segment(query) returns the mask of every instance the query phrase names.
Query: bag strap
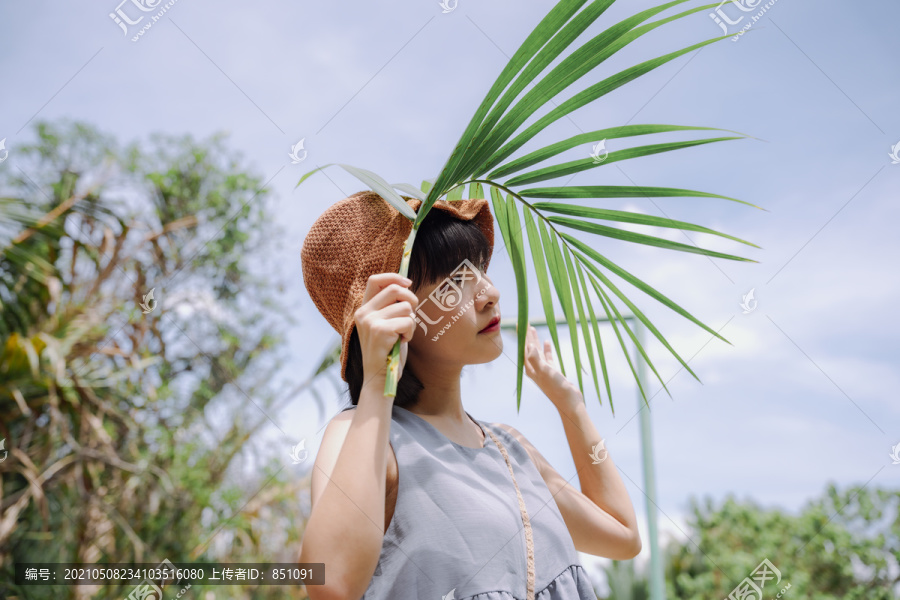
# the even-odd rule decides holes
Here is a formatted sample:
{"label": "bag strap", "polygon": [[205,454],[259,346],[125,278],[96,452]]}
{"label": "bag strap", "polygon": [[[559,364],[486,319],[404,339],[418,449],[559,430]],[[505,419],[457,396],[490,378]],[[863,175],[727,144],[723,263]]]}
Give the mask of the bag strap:
{"label": "bag strap", "polygon": [[534,600],[535,596],[534,588],[535,582],[534,557],[534,552],[532,530],[529,518],[526,509],[525,503],[516,481],[513,469],[506,450],[499,440],[490,429],[485,428],[488,433],[499,448],[505,460],[510,472],[516,491],[520,510],[525,532],[527,556],[527,581],[526,600]]}

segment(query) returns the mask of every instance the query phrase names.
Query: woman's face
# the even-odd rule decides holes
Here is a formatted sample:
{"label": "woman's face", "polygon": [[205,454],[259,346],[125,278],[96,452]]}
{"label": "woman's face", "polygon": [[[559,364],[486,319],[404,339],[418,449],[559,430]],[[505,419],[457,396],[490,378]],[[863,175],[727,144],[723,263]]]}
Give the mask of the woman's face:
{"label": "woman's face", "polygon": [[[414,310],[417,320],[416,330],[408,349],[423,366],[439,360],[462,365],[487,363],[499,357],[503,349],[499,326],[500,313],[499,292],[492,284],[489,278],[469,261],[465,260],[454,272],[439,282],[422,286],[416,292],[420,304]],[[492,321],[496,322],[492,327],[488,328]]]}

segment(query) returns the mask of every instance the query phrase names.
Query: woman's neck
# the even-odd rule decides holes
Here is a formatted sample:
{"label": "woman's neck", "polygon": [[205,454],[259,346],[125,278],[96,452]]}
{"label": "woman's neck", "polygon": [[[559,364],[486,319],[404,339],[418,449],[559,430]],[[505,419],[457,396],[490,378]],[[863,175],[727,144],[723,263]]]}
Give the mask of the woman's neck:
{"label": "woman's neck", "polygon": [[443,369],[435,369],[432,364],[432,368],[417,370],[416,377],[424,386],[415,403],[406,409],[429,422],[448,438],[464,445],[476,445],[484,441],[484,433],[479,425],[472,422],[462,405],[462,395],[460,391],[460,379],[463,367],[455,368],[445,364]]}

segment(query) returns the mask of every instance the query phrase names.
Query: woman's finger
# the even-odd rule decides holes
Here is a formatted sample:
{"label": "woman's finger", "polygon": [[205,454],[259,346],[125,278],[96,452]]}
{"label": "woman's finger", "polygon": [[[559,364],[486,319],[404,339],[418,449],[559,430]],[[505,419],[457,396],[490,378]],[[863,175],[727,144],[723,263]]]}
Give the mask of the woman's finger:
{"label": "woman's finger", "polygon": [[386,319],[393,317],[407,317],[413,314],[413,308],[415,305],[406,300],[400,300],[400,301],[389,304],[380,308],[374,312],[381,316],[381,318]]}
{"label": "woman's finger", "polygon": [[415,329],[415,321],[409,316],[404,317],[390,318],[383,321],[386,328],[399,336],[401,343],[408,342],[413,336]]}
{"label": "woman's finger", "polygon": [[[384,273],[374,275],[369,278],[360,309],[364,311],[376,310],[401,300],[409,302],[414,306],[418,305],[419,301],[417,296],[410,290],[406,280],[394,273]],[[386,278],[378,278],[382,275],[391,276]]]}
{"label": "woman's finger", "polygon": [[533,326],[529,325],[526,334],[526,352],[528,353],[531,360],[537,360],[537,357],[534,356],[536,348],[537,348],[536,343],[536,331]]}

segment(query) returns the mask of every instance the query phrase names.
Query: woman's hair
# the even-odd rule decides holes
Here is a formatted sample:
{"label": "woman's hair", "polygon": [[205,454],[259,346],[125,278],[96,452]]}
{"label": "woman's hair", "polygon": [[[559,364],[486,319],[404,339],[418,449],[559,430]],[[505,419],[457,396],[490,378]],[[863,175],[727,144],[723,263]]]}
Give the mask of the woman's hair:
{"label": "woman's hair", "polygon": [[[478,268],[483,270],[491,255],[490,244],[478,225],[474,220],[463,221],[442,210],[431,210],[420,226],[410,257],[408,277],[412,282],[410,288],[414,293],[420,288],[440,281],[454,272],[466,258]],[[351,334],[345,372],[352,404],[357,405],[363,384],[362,353],[356,326]],[[414,375],[407,361],[397,387],[394,404],[403,408],[413,406],[417,401],[419,393],[424,387],[420,380]]]}

